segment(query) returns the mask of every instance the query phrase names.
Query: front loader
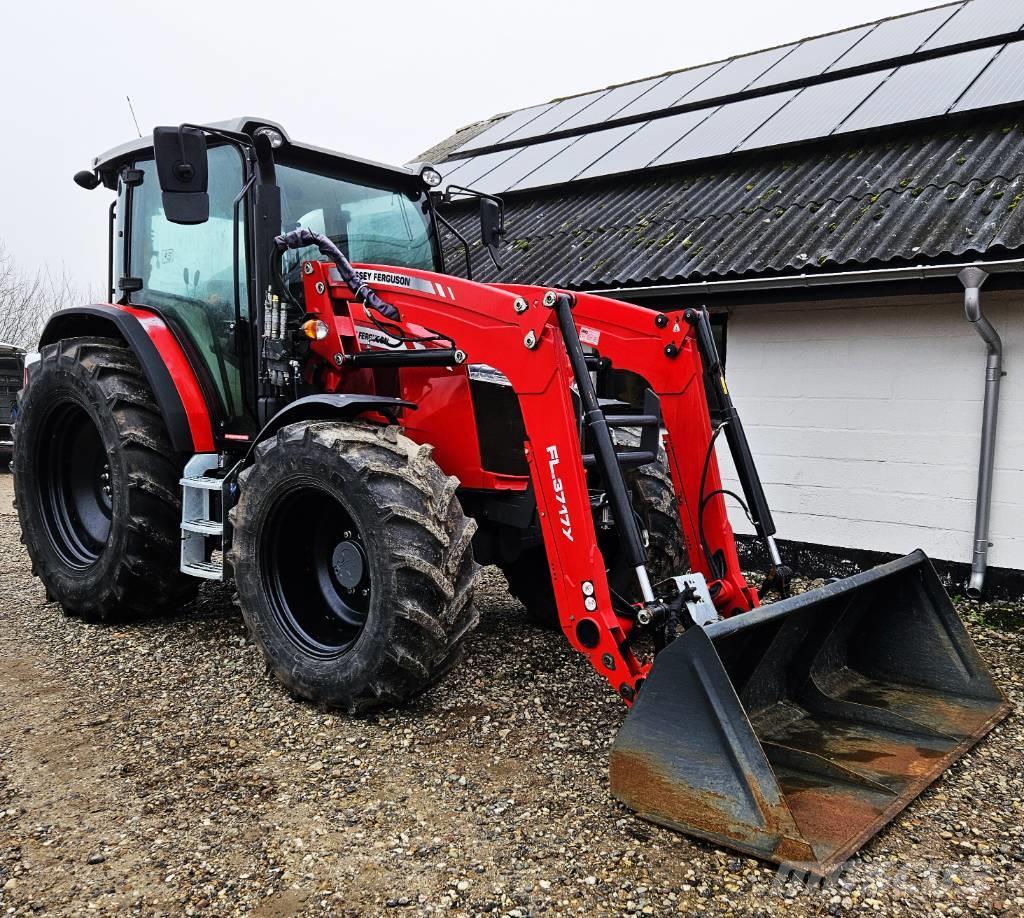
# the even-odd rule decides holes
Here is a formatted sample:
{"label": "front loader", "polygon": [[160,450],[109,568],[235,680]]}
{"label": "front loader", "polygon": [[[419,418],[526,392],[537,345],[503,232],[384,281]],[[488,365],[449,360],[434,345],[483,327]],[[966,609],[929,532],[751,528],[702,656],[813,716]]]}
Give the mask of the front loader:
{"label": "front loader", "polygon": [[[99,158],[76,182],[118,192],[110,213],[111,302],[62,311],[51,320],[29,365],[17,423],[14,470],[19,516],[34,571],[66,612],[106,622],[180,607],[201,579],[234,579],[244,620],[276,677],[298,697],[355,714],[401,703],[437,684],[457,662],[478,616],[472,594],[480,563],[499,565],[534,621],[556,626],[630,708],[610,754],[610,791],[646,819],[774,861],[824,874],[837,866],[1005,716],[1009,707],[980,658],[922,552],[791,598],[774,524],[702,307],[659,312],[583,293],[526,286],[481,284],[449,273],[439,244],[438,173],[431,167],[397,169],[298,144],[271,121],[241,119],[220,125],[167,127]],[[769,605],[744,578],[726,511],[726,496],[744,506],[772,562],[763,589],[781,597]],[[501,232],[501,202],[480,195],[482,241],[493,250]],[[741,495],[723,489],[714,452],[721,435],[738,471]]]}

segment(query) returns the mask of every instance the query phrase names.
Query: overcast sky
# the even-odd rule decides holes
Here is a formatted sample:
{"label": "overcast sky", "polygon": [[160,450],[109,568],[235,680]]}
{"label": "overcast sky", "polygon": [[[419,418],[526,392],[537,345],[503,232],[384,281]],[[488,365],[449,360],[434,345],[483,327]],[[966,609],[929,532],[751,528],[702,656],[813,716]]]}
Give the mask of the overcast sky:
{"label": "overcast sky", "polygon": [[0,240],[26,270],[65,268],[75,282],[99,290],[105,283],[107,190],[80,190],[70,179],[97,154],[136,135],[125,98],[130,93],[143,134],[156,125],[219,120],[245,113],[280,120],[294,138],[382,161],[403,163],[463,125],[508,110],[749,51],[933,5],[925,0],[861,0],[853,5],[809,0],[720,0],[710,3],[623,0],[562,3],[551,0],[445,0],[421,3],[371,2],[279,3],[227,0],[160,2],[132,0],[59,0],[55,3],[6,0],[2,5],[0,83],[4,88],[4,135],[0,143]]}

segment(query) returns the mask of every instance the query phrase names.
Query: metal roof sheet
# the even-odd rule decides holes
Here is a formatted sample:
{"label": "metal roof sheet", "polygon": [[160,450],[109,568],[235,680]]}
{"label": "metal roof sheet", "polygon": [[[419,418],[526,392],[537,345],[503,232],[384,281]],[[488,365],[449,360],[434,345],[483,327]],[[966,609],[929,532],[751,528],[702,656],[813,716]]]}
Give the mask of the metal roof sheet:
{"label": "metal roof sheet", "polygon": [[[504,269],[496,271],[476,247],[473,254],[478,279],[593,288],[894,264],[1024,250],[1024,135],[1016,121],[991,119],[980,127],[921,136],[915,133],[863,145],[852,138],[846,146],[799,148],[775,155],[633,177],[617,177],[585,185],[569,185],[512,198],[507,203],[508,239],[503,250]],[[468,209],[455,213],[456,222],[470,238],[475,238],[475,211]],[[445,241],[454,271],[461,269],[461,254],[450,238]]]}

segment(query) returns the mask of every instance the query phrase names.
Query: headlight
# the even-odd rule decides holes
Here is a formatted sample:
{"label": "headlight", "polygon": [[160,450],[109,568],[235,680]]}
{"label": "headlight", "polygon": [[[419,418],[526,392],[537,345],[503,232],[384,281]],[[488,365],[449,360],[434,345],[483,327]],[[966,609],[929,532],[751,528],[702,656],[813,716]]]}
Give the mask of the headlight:
{"label": "headlight", "polygon": [[442,176],[439,171],[432,166],[427,165],[421,169],[420,176],[424,183],[429,187],[434,188],[441,184],[442,180]]}
{"label": "headlight", "polygon": [[255,129],[254,136],[265,136],[269,141],[272,148],[277,149],[283,145],[284,141],[284,137],[280,131],[272,127],[266,126]]}

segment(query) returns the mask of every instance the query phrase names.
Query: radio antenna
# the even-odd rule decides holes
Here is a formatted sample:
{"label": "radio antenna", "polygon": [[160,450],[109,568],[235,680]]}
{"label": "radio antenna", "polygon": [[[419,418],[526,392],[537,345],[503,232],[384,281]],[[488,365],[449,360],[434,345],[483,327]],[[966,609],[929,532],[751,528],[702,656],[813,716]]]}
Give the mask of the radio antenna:
{"label": "radio antenna", "polygon": [[126,95],[127,103],[137,132],[140,139],[142,138],[142,136],[130,97]]}

